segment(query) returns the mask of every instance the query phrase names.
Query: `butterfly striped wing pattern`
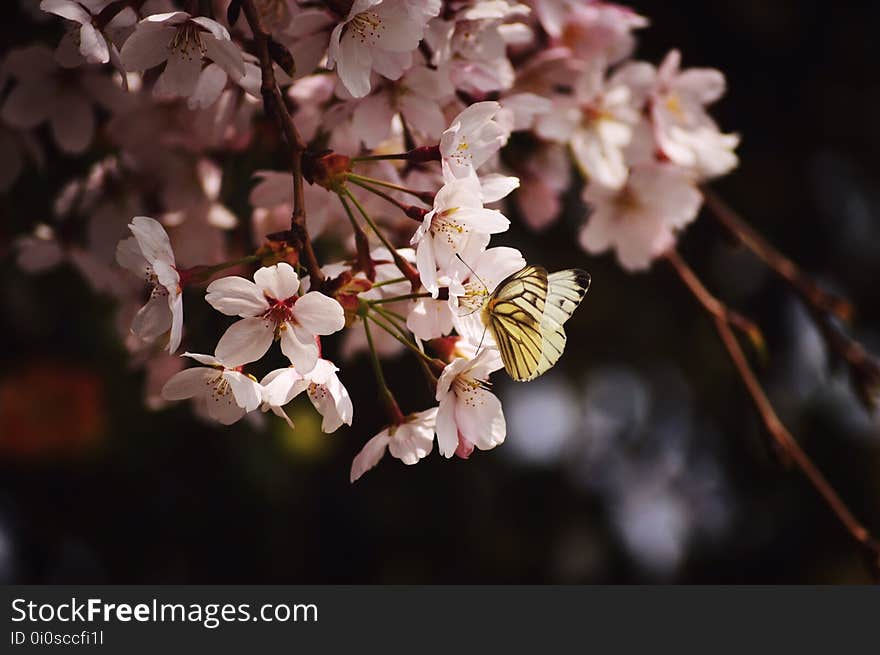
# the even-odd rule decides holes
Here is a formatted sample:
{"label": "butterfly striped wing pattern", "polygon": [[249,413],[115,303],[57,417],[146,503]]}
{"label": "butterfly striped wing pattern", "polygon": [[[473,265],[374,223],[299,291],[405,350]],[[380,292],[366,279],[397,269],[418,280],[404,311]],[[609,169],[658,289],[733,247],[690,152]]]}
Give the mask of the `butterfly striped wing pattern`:
{"label": "butterfly striped wing pattern", "polygon": [[580,269],[569,269],[550,274],[543,267],[527,266],[503,281],[487,303],[484,311],[485,323],[491,330],[499,349],[506,371],[515,381],[529,381],[543,374],[557,362],[565,348],[566,338],[563,326],[580,303],[590,285],[590,275]]}
{"label": "butterfly striped wing pattern", "polygon": [[541,328],[548,288],[548,273],[543,267],[526,266],[500,283],[485,306],[484,313],[484,323],[489,327],[497,344],[506,370],[514,380],[522,381],[530,379],[539,366],[541,360],[542,336]]}

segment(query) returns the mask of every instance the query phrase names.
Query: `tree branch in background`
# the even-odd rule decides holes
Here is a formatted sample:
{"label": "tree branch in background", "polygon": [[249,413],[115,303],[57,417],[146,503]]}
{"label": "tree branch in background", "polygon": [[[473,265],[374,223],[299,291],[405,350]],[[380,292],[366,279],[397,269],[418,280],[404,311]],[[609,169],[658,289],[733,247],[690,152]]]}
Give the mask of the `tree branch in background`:
{"label": "tree branch in background", "polygon": [[852,306],[848,301],[820,287],[815,281],[800,270],[796,264],[776,249],[756,231],[736,212],[729,206],[709,187],[703,185],[702,190],[706,206],[716,220],[726,227],[735,238],[746,246],[780,276],[785,279],[806,303],[820,311],[830,313],[847,322],[852,316]]}
{"label": "tree branch in background", "polygon": [[672,250],[665,257],[687,288],[713,319],[718,333],[748,392],[765,426],[775,443],[790,461],[794,463],[820,495],[860,547],[872,574],[880,582],[880,544],[854,515],[825,477],[801,447],[779,418],[752,370],[744,353],[732,330],[728,309],[706,289],[692,270],[676,251]]}
{"label": "tree branch in background", "polygon": [[256,52],[260,65],[262,81],[261,92],[266,113],[274,118],[284,136],[290,150],[290,165],[293,178],[293,209],[289,233],[270,235],[276,239],[287,240],[298,250],[300,257],[309,273],[312,289],[319,290],[324,278],[307,231],[304,198],[302,159],[306,146],[291,117],[274,75],[273,58],[270,51],[273,43],[271,36],[262,26],[259,15],[252,0],[240,0],[240,6],[253,33]]}
{"label": "tree branch in background", "polygon": [[825,290],[770,244],[712,190],[703,186],[705,202],[711,213],[735,238],[747,247],[780,276],[785,279],[805,303],[828,348],[849,366],[851,378],[864,405],[870,409],[876,408],[877,396],[880,391],[880,361],[869,353],[861,344],[843,331],[835,319],[849,321],[853,313],[853,307],[848,301]]}

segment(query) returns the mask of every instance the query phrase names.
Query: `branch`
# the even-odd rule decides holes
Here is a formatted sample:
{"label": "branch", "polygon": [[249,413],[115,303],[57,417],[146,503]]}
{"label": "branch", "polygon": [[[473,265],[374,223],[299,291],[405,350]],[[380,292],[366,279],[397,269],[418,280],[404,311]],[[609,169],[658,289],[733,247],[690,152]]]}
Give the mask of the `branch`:
{"label": "branch", "polygon": [[707,290],[687,264],[674,249],[665,256],[681,280],[714,320],[716,328],[767,430],[777,445],[798,468],[827,504],[862,550],[873,575],[880,581],[880,544],[854,515],[835,490],[794,438],[779,418],[752,370],[744,353],[732,330],[725,306]]}
{"label": "branch", "polygon": [[829,350],[847,363],[855,386],[864,405],[871,408],[876,404],[875,394],[880,387],[880,362],[874,357],[857,341],[845,333],[835,322],[835,317],[848,322],[854,310],[849,302],[825,290],[798,268],[796,264],[779,252],[752,228],[711,189],[703,187],[706,204],[714,217],[773,270],[787,281],[805,303]]}
{"label": "branch", "polygon": [[806,303],[820,311],[833,314],[843,320],[849,320],[852,314],[852,306],[848,301],[824,289],[798,268],[796,264],[776,249],[756,231],[736,212],[723,201],[713,190],[706,186],[701,186],[706,206],[714,217],[732,233],[735,238],[745,245],[781,277],[786,280]]}
{"label": "branch", "polygon": [[304,193],[302,167],[302,156],[306,149],[306,144],[294,124],[275,78],[273,66],[273,58],[270,51],[272,41],[271,36],[262,26],[259,15],[254,5],[254,0],[241,0],[241,8],[254,35],[254,40],[261,71],[261,92],[266,113],[273,116],[289,147],[291,160],[290,165],[293,178],[293,210],[291,220],[291,227],[288,235],[298,250],[310,275],[312,289],[319,289],[324,279],[307,231],[304,201]]}

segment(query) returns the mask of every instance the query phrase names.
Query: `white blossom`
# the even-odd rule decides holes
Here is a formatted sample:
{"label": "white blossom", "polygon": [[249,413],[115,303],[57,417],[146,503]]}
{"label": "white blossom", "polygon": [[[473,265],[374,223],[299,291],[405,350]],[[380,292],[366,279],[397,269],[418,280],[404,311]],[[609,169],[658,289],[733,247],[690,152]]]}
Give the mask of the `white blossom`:
{"label": "white blossom", "polygon": [[377,465],[387,450],[394,457],[401,460],[404,464],[413,465],[432,451],[435,426],[438,409],[435,407],[428,410],[409,415],[403,424],[388,426],[368,441],[352,462],[350,477],[352,483],[359,479],[364,473]]}
{"label": "white blossom", "polygon": [[347,390],[342,384],[337,375],[339,369],[330,361],[320,358],[310,372],[301,375],[294,367],[273,370],[260,381],[263,388],[262,405],[263,412],[269,410],[283,418],[293,427],[288,415],[282,408],[305,390],[315,409],[323,416],[322,431],[329,434],[335,431],[343,424],[351,425],[353,418],[353,405]]}
{"label": "white blossom", "polygon": [[166,382],[161,391],[161,398],[170,401],[192,399],[201,405],[210,417],[225,425],[229,425],[241,419],[244,415],[260,406],[262,397],[260,385],[251,377],[241,372],[240,368],[227,363],[214,356],[186,352],[183,356],[190,357],[204,365],[183,370],[175,374]]}
{"label": "white blossom", "polygon": [[[183,97],[192,99],[193,106],[204,106],[209,98],[219,96],[218,84],[228,75],[237,81],[245,74],[245,65],[241,51],[231,39],[227,29],[215,21],[205,17],[192,17],[184,12],[178,11],[148,16],[139,22],[135,31],[126,41],[121,50],[121,59],[127,71],[143,71],[167,62],[153,89],[154,94],[160,97]],[[205,60],[209,60],[216,65],[202,68]]]}
{"label": "white blossom", "polygon": [[502,367],[500,356],[494,349],[484,349],[473,359],[456,358],[445,368],[438,381],[436,395],[439,405],[436,421],[436,429],[439,452],[449,459],[454,453],[466,458],[475,446],[481,450],[491,449],[503,442],[506,435],[506,424],[500,401],[490,390],[489,380],[490,373]]}
{"label": "white blossom", "polygon": [[316,336],[334,334],[344,327],[344,311],[337,301],[317,291],[312,291],[299,296],[300,282],[298,276],[289,264],[283,262],[270,267],[263,267],[255,273],[253,282],[237,276],[229,276],[214,281],[207,288],[206,301],[223,314],[243,317],[227,329],[217,345],[216,353],[219,358],[241,364],[258,360],[264,356],[274,339],[279,339],[282,351],[303,375],[312,370],[318,361],[319,352]]}
{"label": "white blossom", "polygon": [[474,176],[448,181],[436,194],[432,210],[425,215],[423,222],[410,242],[416,246],[416,261],[422,284],[436,298],[439,292],[438,269],[447,270],[457,255],[466,261],[473,259],[489,243],[489,235],[502,232],[509,228],[509,220],[496,210],[484,208],[479,183]]}
{"label": "white blossom", "polygon": [[448,179],[463,178],[469,176],[480,167],[506,143],[510,134],[495,118],[501,110],[501,105],[493,100],[472,104],[457,116],[441,136],[439,145],[444,176]]}
{"label": "white blossom", "polygon": [[172,353],[178,349],[182,337],[183,317],[183,302],[180,275],[177,270],[173,251],[166,231],[158,221],[149,217],[139,216],[132,219],[129,228],[134,236],[119,242],[117,249],[117,260],[120,265],[139,276],[152,286],[149,300],[136,315],[131,327],[132,332],[145,341],[153,341],[163,334],[170,331],[168,351]]}

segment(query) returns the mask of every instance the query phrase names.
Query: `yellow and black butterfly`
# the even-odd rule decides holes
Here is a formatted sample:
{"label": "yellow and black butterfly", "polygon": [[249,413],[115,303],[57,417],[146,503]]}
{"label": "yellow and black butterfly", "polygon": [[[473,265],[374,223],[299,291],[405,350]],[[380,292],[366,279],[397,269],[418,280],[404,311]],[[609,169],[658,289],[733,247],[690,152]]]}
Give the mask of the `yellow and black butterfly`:
{"label": "yellow and black butterfly", "polygon": [[590,274],[578,269],[570,269],[548,274],[545,268],[527,265],[501,282],[482,307],[482,320],[495,339],[505,368],[511,378],[517,381],[533,380],[547,371],[558,361],[565,347],[566,337],[563,327],[583,298],[590,284]]}

